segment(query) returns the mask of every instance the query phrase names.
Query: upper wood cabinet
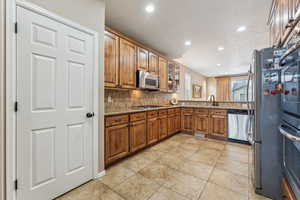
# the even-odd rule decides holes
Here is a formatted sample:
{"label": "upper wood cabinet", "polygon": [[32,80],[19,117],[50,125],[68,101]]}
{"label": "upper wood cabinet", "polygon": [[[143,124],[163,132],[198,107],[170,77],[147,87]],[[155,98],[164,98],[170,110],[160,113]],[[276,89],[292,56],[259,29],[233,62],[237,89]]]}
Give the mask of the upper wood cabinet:
{"label": "upper wood cabinet", "polygon": [[169,91],[168,90],[168,64],[167,60],[161,57],[159,57],[159,68],[160,84],[160,91],[165,92]]}
{"label": "upper wood cabinet", "polygon": [[175,90],[175,62],[169,61],[168,64],[168,92],[174,92]]}
{"label": "upper wood cabinet", "polygon": [[104,74],[105,82],[105,86],[108,87],[117,87],[119,83],[119,37],[112,33],[106,31],[104,36],[105,44],[105,76]]}
{"label": "upper wood cabinet", "polygon": [[149,54],[149,71],[150,73],[158,75],[159,73],[159,57],[155,54],[151,52]]}
{"label": "upper wood cabinet", "polygon": [[148,66],[149,52],[146,50],[140,47],[138,47],[137,54],[137,69],[140,70],[148,71]]}
{"label": "upper wood cabinet", "polygon": [[298,0],[273,0],[269,16],[268,24],[269,26],[269,37],[270,45],[272,46],[276,46],[280,47],[283,46],[286,41],[286,40],[291,32],[291,28],[294,27],[294,23],[296,18],[296,14],[299,9],[300,1]]}
{"label": "upper wood cabinet", "polygon": [[135,88],[136,86],[136,46],[132,43],[126,40],[121,38],[120,41],[120,86],[123,88]]}

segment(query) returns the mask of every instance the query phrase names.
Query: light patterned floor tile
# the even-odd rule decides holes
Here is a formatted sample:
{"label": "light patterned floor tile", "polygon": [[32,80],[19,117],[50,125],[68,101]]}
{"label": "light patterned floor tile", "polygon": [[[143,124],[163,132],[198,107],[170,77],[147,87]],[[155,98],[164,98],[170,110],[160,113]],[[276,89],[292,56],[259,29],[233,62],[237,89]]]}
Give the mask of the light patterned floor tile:
{"label": "light patterned floor tile", "polygon": [[146,200],[148,199],[159,189],[160,185],[150,180],[139,174],[136,174],[128,179],[127,181],[121,184],[114,188],[113,189],[124,197],[128,200]]}
{"label": "light patterned floor tile", "polygon": [[180,195],[179,194],[168,189],[163,187],[162,187],[148,200],[189,200],[185,197]]}
{"label": "light patterned floor tile", "polygon": [[218,159],[216,167],[216,168],[220,169],[225,170],[238,175],[249,176],[249,169],[248,164],[247,164],[233,160],[226,159],[222,158]]}
{"label": "light patterned floor tile", "polygon": [[224,188],[214,184],[210,183],[208,183],[205,188],[199,200],[246,200],[248,199],[247,195],[243,195],[238,193]]}
{"label": "light patterned floor tile", "polygon": [[228,189],[231,190],[232,190],[241,194],[248,194],[248,187],[249,189],[248,182],[248,177],[234,174],[224,170],[222,170],[215,168],[210,178],[209,177],[209,182],[213,183]]}

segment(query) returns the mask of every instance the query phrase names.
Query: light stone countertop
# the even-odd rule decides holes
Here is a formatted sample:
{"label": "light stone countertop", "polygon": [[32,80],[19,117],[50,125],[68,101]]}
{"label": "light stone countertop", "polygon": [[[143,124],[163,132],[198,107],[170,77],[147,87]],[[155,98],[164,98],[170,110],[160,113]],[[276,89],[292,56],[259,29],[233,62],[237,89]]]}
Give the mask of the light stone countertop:
{"label": "light stone countertop", "polygon": [[154,110],[158,110],[174,108],[201,108],[212,109],[216,109],[235,110],[248,110],[248,108],[246,108],[239,106],[213,106],[195,105],[178,105],[174,106],[170,105],[171,106],[164,106],[156,108],[140,109],[136,109],[112,110],[105,111],[105,116],[110,116],[117,115],[134,113],[150,111]]}

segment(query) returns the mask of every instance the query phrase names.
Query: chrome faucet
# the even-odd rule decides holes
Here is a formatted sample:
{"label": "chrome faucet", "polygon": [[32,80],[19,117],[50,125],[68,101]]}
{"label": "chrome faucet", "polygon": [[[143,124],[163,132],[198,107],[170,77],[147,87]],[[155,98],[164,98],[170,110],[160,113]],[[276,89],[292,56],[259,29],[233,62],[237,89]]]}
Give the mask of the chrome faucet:
{"label": "chrome faucet", "polygon": [[209,99],[209,102],[212,102],[212,106],[218,106],[218,103],[216,101],[215,95],[210,95],[208,99]]}

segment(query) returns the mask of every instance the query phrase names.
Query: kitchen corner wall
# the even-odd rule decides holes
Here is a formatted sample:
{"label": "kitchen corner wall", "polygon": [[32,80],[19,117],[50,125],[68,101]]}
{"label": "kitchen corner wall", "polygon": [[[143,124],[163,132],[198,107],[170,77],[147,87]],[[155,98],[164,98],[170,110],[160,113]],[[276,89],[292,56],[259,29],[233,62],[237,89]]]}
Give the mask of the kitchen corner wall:
{"label": "kitchen corner wall", "polygon": [[0,0],[0,200],[5,200],[5,147],[5,119],[4,121],[5,113],[5,86],[5,79],[4,75],[5,71],[5,50],[5,22],[5,0]]}
{"label": "kitchen corner wall", "polygon": [[99,36],[99,74],[99,110],[99,172],[104,171],[104,105],[100,102],[104,102],[104,82],[100,80],[104,80],[104,39],[105,17],[105,1],[103,0],[47,0],[27,0],[37,5],[57,14],[98,32]]}

